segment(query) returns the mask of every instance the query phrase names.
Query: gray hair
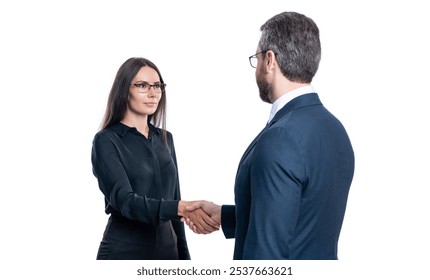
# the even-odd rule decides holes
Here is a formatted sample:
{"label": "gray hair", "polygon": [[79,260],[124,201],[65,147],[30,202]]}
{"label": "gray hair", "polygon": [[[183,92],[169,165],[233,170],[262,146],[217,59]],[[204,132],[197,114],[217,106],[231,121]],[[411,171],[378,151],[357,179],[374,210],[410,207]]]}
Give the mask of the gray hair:
{"label": "gray hair", "polygon": [[265,51],[272,50],[276,55],[279,66],[283,75],[291,81],[296,82],[307,83],[311,82],[318,69],[321,56],[321,48],[319,36],[319,29],[313,20],[301,14],[294,12],[283,12],[271,18],[260,27],[262,33],[259,42],[259,47],[261,51]]}

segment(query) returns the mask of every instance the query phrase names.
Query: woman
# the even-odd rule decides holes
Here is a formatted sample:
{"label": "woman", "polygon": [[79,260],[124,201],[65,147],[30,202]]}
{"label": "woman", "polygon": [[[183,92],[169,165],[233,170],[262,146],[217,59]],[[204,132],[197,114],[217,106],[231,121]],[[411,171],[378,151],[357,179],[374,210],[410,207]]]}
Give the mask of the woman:
{"label": "woman", "polygon": [[[175,152],[172,135],[165,130],[166,116],[166,86],[156,65],[144,58],[131,58],[124,62],[118,71],[110,93],[102,127],[93,140],[92,157],[93,172],[105,197],[105,212],[110,215],[98,252],[97,259],[190,259],[184,228],[179,218],[190,214],[183,209],[190,203],[181,201]],[[207,232],[217,229],[219,225],[202,212],[194,213],[205,220]]]}

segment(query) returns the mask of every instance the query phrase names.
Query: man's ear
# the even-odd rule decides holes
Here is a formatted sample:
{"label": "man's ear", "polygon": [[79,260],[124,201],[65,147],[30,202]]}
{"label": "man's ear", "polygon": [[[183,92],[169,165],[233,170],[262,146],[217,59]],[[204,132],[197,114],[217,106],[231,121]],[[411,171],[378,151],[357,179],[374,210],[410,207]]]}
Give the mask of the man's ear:
{"label": "man's ear", "polygon": [[273,70],[274,70],[276,65],[277,65],[276,55],[275,54],[272,50],[268,50],[266,53],[265,65],[268,71]]}

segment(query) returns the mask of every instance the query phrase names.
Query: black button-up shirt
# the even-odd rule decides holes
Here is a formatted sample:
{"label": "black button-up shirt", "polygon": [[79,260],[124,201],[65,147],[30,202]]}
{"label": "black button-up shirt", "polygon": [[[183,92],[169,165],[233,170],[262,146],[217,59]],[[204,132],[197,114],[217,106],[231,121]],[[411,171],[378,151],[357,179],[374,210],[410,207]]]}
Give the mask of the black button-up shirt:
{"label": "black button-up shirt", "polygon": [[160,228],[171,228],[163,224],[171,221],[178,239],[178,247],[186,247],[184,228],[177,214],[177,209],[180,198],[180,193],[176,158],[172,135],[167,131],[168,148],[164,145],[162,137],[161,130],[150,124],[149,137],[147,138],[135,128],[129,127],[119,122],[97,133],[93,139],[92,157],[93,173],[97,178],[99,186],[105,197],[105,213],[120,216],[130,220],[142,222],[146,231],[150,225],[158,235],[157,239],[163,238]]}
{"label": "black button-up shirt", "polygon": [[150,125],[149,139],[135,129],[119,123],[97,133],[94,139],[92,154],[93,171],[99,182],[99,186],[105,197],[106,213],[117,212],[130,219],[156,225],[172,219],[178,219],[177,212],[177,206],[180,198],[178,177],[176,165],[176,158],[171,134],[168,132],[169,150],[164,146],[160,130]]}

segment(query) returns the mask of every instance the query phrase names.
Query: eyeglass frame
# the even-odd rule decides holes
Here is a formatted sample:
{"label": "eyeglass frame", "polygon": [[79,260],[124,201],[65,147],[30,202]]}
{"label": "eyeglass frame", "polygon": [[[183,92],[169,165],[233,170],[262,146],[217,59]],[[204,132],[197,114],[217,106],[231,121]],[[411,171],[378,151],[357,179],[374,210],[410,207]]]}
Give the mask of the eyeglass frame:
{"label": "eyeglass frame", "polygon": [[[257,66],[258,61],[257,57],[259,54],[266,53],[269,51],[267,50],[263,51],[261,51],[253,55],[249,56],[249,61],[252,68],[256,68]],[[252,59],[257,59],[256,65],[254,66],[252,62]]]}
{"label": "eyeglass frame", "polygon": [[[253,55],[249,56],[249,61],[252,68],[257,68],[257,64],[258,62],[257,55],[264,53],[268,53],[266,52],[270,51],[270,49],[262,51],[261,51]],[[252,59],[256,59],[257,59],[256,65],[254,66],[252,63]],[[274,53],[275,57],[277,54],[278,53]]]}
{"label": "eyeglass frame", "polygon": [[[138,82],[140,83],[129,84],[132,86],[136,87],[138,92],[141,93],[149,93],[152,87],[153,89],[154,87],[154,92],[157,93],[163,93],[165,88],[167,85],[163,83],[152,84],[152,85],[146,82]],[[138,86],[143,85],[149,86],[149,89],[146,91],[140,91],[143,90],[141,87]],[[157,86],[159,87],[159,91],[157,91]]]}

